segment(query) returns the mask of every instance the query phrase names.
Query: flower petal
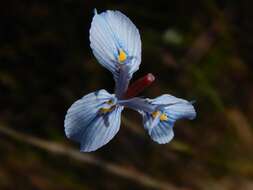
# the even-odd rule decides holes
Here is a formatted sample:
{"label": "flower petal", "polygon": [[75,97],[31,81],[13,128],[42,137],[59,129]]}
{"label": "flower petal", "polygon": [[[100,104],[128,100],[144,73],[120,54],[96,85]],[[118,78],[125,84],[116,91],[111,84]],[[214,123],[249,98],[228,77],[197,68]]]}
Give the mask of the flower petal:
{"label": "flower petal", "polygon": [[129,107],[140,112],[142,114],[144,127],[148,132],[152,139],[160,144],[162,144],[170,142],[174,136],[173,129],[174,124],[177,119],[181,119],[185,118],[189,119],[193,119],[196,117],[196,113],[192,103],[182,99],[166,94],[158,97],[154,99],[150,99],[134,98],[127,100],[119,100],[119,104],[123,106]]}
{"label": "flower petal", "polygon": [[118,11],[113,11],[109,10],[99,14],[95,13],[92,22],[90,32],[90,44],[94,54],[100,64],[106,68],[113,73],[116,84],[116,96],[118,97],[122,94],[122,91],[126,90],[133,73],[138,70],[141,60],[141,42],[139,32],[135,25],[131,21],[127,16]]}
{"label": "flower petal", "polygon": [[196,112],[191,102],[188,101],[180,98],[175,97],[171,95],[166,94],[153,99],[155,100],[150,100],[154,105],[158,105],[163,107],[170,120],[174,122],[178,119],[184,119],[184,118],[192,120],[193,119],[196,117]]}
{"label": "flower petal", "polygon": [[154,119],[151,114],[143,112],[143,121],[144,127],[148,132],[148,133],[152,139],[153,140],[158,143],[160,144],[164,144],[169,142],[173,139],[174,135],[173,128],[173,124],[169,122],[160,121],[156,123],[157,124],[153,126]]}
{"label": "flower petal", "polygon": [[[85,96],[74,103],[69,109],[66,115],[64,123],[65,131],[66,135],[68,138],[78,142],[81,144],[81,151],[86,152],[93,151],[101,147],[109,142],[116,134],[120,128],[120,124],[121,112],[123,109],[123,107],[117,106],[113,107],[114,109],[110,111],[110,107],[114,106],[107,103],[115,99],[115,97],[104,90],[99,90],[99,91],[91,93]],[[101,113],[101,108],[109,110],[109,112]]]}

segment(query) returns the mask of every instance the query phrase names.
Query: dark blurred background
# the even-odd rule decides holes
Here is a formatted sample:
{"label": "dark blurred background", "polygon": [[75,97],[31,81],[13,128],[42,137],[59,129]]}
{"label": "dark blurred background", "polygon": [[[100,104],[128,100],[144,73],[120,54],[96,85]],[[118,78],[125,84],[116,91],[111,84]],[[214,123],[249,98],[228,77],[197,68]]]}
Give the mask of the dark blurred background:
{"label": "dark blurred background", "polygon": [[[252,13],[253,3],[249,0],[235,1],[237,0],[144,1],[136,0],[132,1],[44,0],[11,0],[1,1],[0,8],[0,178],[0,190],[46,190],[125,189],[218,190],[253,190],[253,134],[252,130],[253,116],[253,94],[252,61],[253,37]],[[190,100],[196,100],[195,105],[198,115],[194,121],[178,121],[175,126],[175,138],[171,143],[164,145],[155,144],[145,132],[142,126],[141,118],[137,113],[127,110],[123,114],[121,129],[115,138],[107,145],[93,153],[79,153],[79,146],[65,138],[63,123],[66,111],[73,102],[88,93],[100,89],[106,89],[113,93],[114,83],[111,74],[99,65],[92,54],[89,44],[89,31],[94,7],[100,12],[109,9],[118,9],[129,17],[139,29],[142,40],[142,62],[139,71],[135,73],[133,80],[149,72],[153,73],[156,77],[155,83],[140,95],[151,98],[167,93]]]}

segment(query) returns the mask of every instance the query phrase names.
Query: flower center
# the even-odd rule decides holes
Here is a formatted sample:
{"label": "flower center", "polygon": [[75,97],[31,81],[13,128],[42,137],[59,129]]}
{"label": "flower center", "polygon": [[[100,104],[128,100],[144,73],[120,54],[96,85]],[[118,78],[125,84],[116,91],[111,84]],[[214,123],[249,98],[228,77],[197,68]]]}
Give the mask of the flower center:
{"label": "flower center", "polygon": [[159,116],[159,119],[162,121],[168,121],[168,116],[164,113],[159,112],[161,111],[156,111],[151,114],[153,118],[153,119]]}

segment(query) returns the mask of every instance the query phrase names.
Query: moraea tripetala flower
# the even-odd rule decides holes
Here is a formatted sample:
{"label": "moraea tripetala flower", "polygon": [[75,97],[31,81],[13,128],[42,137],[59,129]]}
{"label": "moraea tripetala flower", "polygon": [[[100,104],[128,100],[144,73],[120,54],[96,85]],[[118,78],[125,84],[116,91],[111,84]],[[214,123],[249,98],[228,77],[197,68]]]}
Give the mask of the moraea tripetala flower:
{"label": "moraea tripetala flower", "polygon": [[138,70],[141,60],[141,41],[138,29],[125,15],[118,11],[107,11],[100,14],[95,10],[95,14],[92,21],[90,32],[90,45],[98,62],[112,73],[115,81],[115,94],[111,94],[104,90],[99,90],[86,95],[74,103],[67,112],[64,123],[65,131],[67,137],[80,143],[82,152],[87,152],[94,151],[106,144],[114,137],[120,128],[121,118],[121,113],[125,106],[137,111],[142,115],[144,127],[152,139],[158,143],[162,144],[170,142],[174,136],[173,129],[173,125],[177,119],[186,118],[191,119],[195,118],[196,114],[195,110],[191,102],[166,94],[153,99],[144,99],[135,96],[154,81],[154,76],[149,74],[138,80],[129,86],[129,82],[134,72]]}

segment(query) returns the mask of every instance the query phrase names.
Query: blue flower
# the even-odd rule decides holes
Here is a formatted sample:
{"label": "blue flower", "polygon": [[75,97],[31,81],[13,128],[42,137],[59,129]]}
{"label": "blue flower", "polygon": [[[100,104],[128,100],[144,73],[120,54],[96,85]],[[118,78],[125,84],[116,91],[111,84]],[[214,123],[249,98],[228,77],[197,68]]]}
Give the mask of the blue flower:
{"label": "blue flower", "polygon": [[196,115],[195,110],[191,102],[166,94],[153,99],[143,99],[135,96],[152,82],[154,81],[154,76],[149,74],[138,80],[129,87],[129,83],[134,72],[138,70],[141,60],[141,42],[139,33],[137,28],[130,20],[130,19],[118,11],[108,11],[98,14],[95,9],[95,14],[92,21],[90,32],[90,44],[94,54],[100,64],[110,71],[113,75],[115,82],[115,94],[111,94],[104,90],[99,90],[86,95],[75,102],[68,110],[65,119],[64,124],[66,136],[71,139],[80,143],[80,151],[85,152],[94,151],[106,144],[116,135],[120,127],[121,119],[121,113],[125,106],[137,111],[142,115],[144,127],[152,139],[157,143],[162,144],[170,142],[174,136],[173,127],[176,120],[184,118],[190,119],[194,119]]}

